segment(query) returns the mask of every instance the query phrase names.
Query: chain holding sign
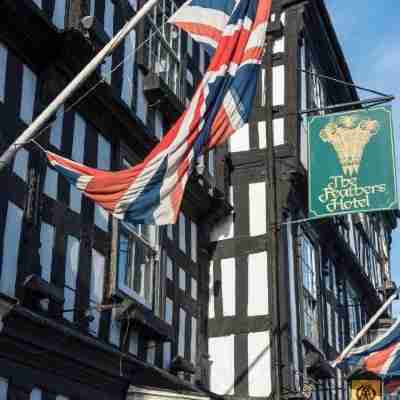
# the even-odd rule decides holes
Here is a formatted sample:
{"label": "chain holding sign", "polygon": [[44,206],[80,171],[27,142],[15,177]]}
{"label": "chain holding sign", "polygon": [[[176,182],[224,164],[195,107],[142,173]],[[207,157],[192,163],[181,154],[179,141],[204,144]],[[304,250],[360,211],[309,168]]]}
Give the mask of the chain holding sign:
{"label": "chain holding sign", "polygon": [[391,106],[381,106],[375,108],[343,113],[338,113],[308,118],[308,152],[309,218],[315,218],[350,213],[394,209],[398,209],[398,203],[396,183],[395,153],[391,110]]}

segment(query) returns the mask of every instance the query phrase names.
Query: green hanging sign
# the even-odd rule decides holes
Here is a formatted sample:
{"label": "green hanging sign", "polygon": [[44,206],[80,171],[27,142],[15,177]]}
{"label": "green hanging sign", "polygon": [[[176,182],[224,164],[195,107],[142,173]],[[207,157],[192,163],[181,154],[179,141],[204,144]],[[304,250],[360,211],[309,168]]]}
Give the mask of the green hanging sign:
{"label": "green hanging sign", "polygon": [[309,217],[313,218],[350,213],[394,209],[398,209],[395,163],[395,153],[391,110],[391,106],[382,106],[374,108],[345,113],[308,117],[308,165]]}

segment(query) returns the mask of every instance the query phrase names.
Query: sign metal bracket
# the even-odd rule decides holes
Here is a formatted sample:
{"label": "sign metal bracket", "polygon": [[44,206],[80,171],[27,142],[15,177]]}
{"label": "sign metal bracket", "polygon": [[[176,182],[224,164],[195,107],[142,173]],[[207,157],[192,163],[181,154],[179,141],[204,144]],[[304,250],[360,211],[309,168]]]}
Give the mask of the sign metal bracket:
{"label": "sign metal bracket", "polygon": [[329,111],[351,107],[367,105],[370,107],[380,105],[394,100],[395,96],[382,93],[378,91],[363,87],[358,85],[325,75],[320,74],[310,71],[299,68],[298,67],[298,71],[310,75],[316,76],[323,79],[328,80],[347,86],[352,87],[356,89],[361,90],[378,95],[378,97],[369,98],[361,100],[331,105],[323,107],[302,110],[298,112],[299,115],[315,113],[323,111]]}

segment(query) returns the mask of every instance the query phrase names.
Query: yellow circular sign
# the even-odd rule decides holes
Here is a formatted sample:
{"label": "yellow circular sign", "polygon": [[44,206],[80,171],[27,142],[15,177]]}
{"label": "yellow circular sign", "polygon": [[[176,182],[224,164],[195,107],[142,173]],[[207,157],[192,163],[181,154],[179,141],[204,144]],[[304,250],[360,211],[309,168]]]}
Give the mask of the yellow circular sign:
{"label": "yellow circular sign", "polygon": [[362,385],[361,385],[357,388],[356,393],[357,400],[373,400],[377,397],[377,393],[373,386],[368,384],[364,384]]}

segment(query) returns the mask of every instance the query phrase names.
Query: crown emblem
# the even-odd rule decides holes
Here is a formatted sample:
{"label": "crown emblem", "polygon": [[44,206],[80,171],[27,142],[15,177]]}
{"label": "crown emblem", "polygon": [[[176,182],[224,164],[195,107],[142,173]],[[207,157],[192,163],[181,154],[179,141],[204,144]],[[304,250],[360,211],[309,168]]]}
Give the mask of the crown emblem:
{"label": "crown emblem", "polygon": [[360,164],[365,147],[368,143],[372,136],[376,135],[379,127],[378,121],[369,119],[363,119],[358,115],[347,115],[336,118],[333,122],[328,123],[320,132],[320,137],[323,141],[331,144],[335,150],[340,164],[345,175],[351,176],[358,173]]}

